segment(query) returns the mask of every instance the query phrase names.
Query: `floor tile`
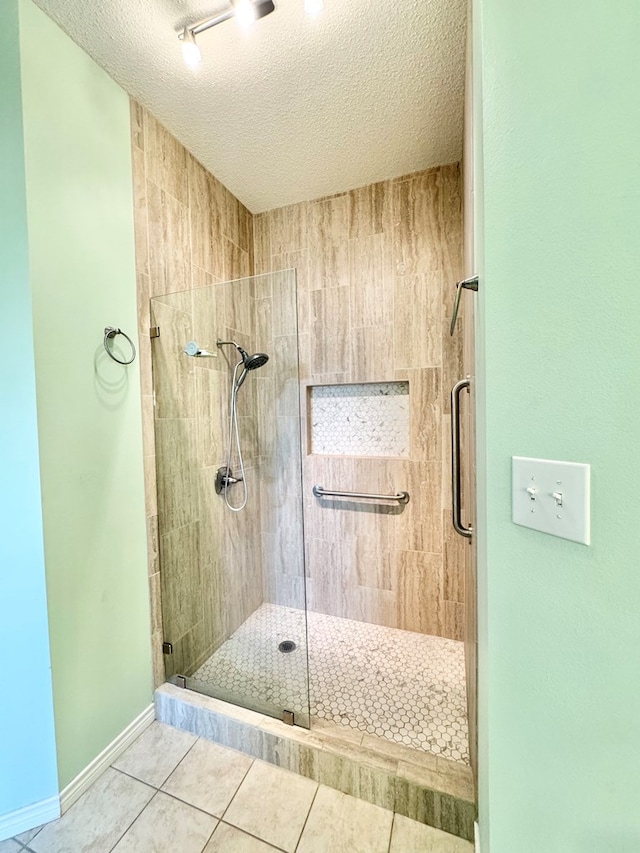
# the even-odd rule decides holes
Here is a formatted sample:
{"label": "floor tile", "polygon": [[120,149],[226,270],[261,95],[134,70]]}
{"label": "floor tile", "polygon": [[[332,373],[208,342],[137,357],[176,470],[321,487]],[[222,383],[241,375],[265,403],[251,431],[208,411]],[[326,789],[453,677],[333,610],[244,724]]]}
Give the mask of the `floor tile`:
{"label": "floor tile", "polygon": [[19,853],[24,849],[18,842],[13,839],[8,839],[0,842],[0,853]]}
{"label": "floor tile", "polygon": [[278,853],[277,849],[266,843],[230,825],[220,822],[203,853]]}
{"label": "floor tile", "polygon": [[394,822],[389,853],[473,853],[473,844],[469,842],[400,815],[396,813]]}
{"label": "floor tile", "polygon": [[302,834],[297,853],[387,853],[391,831],[393,813],[380,807],[324,786],[320,786]]}
{"label": "floor tile", "polygon": [[20,834],[14,838],[22,844],[26,845],[35,837],[42,828],[42,826],[38,826]]}
{"label": "floor tile", "polygon": [[179,846],[180,853],[201,853],[217,824],[217,819],[174,798],[159,792],[151,801],[116,846],[112,853],[175,853]]}
{"label": "floor tile", "polygon": [[293,851],[298,841],[318,786],[310,780],[256,760],[251,768],[225,815],[225,821],[287,851]]}
{"label": "floor tile", "polygon": [[154,794],[154,789],[113,769],[109,768],[75,804],[60,819],[47,824],[28,846],[36,853],[108,853],[151,799]]}
{"label": "floor tile", "polygon": [[112,766],[156,788],[161,787],[180,761],[197,740],[197,736],[154,721],[146,730]]}
{"label": "floor tile", "polygon": [[162,790],[180,799],[217,817],[222,816],[244,778],[252,763],[252,759],[244,754],[218,745],[200,738],[162,787]]}

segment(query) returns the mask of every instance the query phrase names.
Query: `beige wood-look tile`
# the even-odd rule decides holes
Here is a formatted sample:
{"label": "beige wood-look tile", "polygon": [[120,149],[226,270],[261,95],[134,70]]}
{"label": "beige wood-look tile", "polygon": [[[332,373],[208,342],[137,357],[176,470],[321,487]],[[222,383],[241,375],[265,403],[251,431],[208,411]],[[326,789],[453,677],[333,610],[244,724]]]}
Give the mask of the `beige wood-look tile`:
{"label": "beige wood-look tile", "polygon": [[314,243],[310,242],[308,251],[308,262],[309,290],[313,291],[325,288],[334,288],[349,285],[350,270],[349,265],[349,242],[345,239],[334,243],[328,242]]}
{"label": "beige wood-look tile", "polygon": [[186,343],[194,338],[191,313],[176,310],[160,302],[153,302],[153,323],[161,328],[161,336],[152,340],[153,352],[153,372],[155,403],[155,417],[159,420],[170,418],[186,418],[195,416],[195,371],[196,359],[187,357],[182,351]]}
{"label": "beige wood-look tile", "polygon": [[179,638],[185,635],[203,617],[202,602],[199,590],[200,584],[199,572],[200,558],[199,523],[195,522],[160,535],[162,568],[161,575],[163,617],[166,640],[175,644]]}
{"label": "beige wood-look tile", "polygon": [[440,194],[442,209],[443,220],[446,222],[462,223],[463,207],[463,200],[462,169],[460,163],[456,162],[439,167],[439,173],[442,190]]}
{"label": "beige wood-look tile", "polygon": [[334,243],[341,243],[346,239],[348,230],[348,209],[349,203],[348,194],[340,194],[307,204],[309,246],[321,245],[325,246]]}
{"label": "beige wood-look tile", "polygon": [[394,821],[389,853],[473,853],[473,845],[469,842],[396,813]]}
{"label": "beige wood-look tile", "polygon": [[[456,297],[456,284],[464,277],[463,258],[463,236],[459,222],[443,222],[442,229],[441,249],[443,261],[442,265],[443,283],[443,310],[445,319],[450,323]],[[473,299],[473,293],[467,290],[463,294],[459,314],[459,320],[468,314],[466,307],[469,301]]]}
{"label": "beige wood-look tile", "polygon": [[154,795],[154,789],[143,783],[109,767],[88,790],[60,819],[47,824],[30,843],[30,848],[37,853],[108,853]]}
{"label": "beige wood-look tile", "polygon": [[398,551],[397,556],[398,584],[398,628],[441,636],[442,634],[444,617],[442,595],[442,555],[413,551]]}
{"label": "beige wood-look tile", "polygon": [[184,205],[188,205],[189,199],[187,169],[188,151],[147,111],[144,118],[145,149],[147,177],[172,197]]}
{"label": "beige wood-look tile", "polygon": [[115,768],[156,788],[161,786],[197,740],[195,735],[154,721],[113,764]]}
{"label": "beige wood-look tile", "polygon": [[153,295],[165,294],[188,289],[191,283],[190,263],[191,259],[189,217],[188,208],[147,178],[149,257],[149,270]]}
{"label": "beige wood-look tile", "polygon": [[144,150],[145,145],[144,138],[144,117],[145,111],[143,107],[132,98],[130,98],[130,117],[132,144],[140,149]]}
{"label": "beige wood-look tile", "polygon": [[139,273],[148,274],[149,270],[148,210],[147,201],[145,159],[143,151],[134,145],[132,152],[133,190],[134,200],[134,228],[136,268]]}
{"label": "beige wood-look tile", "polygon": [[[268,351],[273,337],[273,300],[270,298],[255,299],[255,338],[257,351]],[[271,372],[273,366],[268,363],[263,367],[268,368],[268,372]],[[262,367],[260,376],[267,375]]]}
{"label": "beige wood-look tile", "polygon": [[254,259],[254,271],[256,275],[266,273],[271,270],[271,254],[270,221],[269,214],[259,214],[253,217]]}
{"label": "beige wood-look tile", "polygon": [[113,853],[173,853],[176,849],[176,835],[179,834],[179,845],[180,853],[200,853],[210,837],[218,821],[209,815],[159,791],[115,847]]}
{"label": "beige wood-look tile", "polygon": [[138,355],[137,359],[140,373],[140,393],[143,395],[153,395],[153,385],[152,358],[151,351],[152,343],[147,329],[147,334],[140,333],[138,340]]}
{"label": "beige wood-look tile", "polygon": [[[272,283],[273,305],[273,336],[279,336],[296,335],[296,313],[297,312],[295,278],[293,274],[285,272],[275,272],[273,276]],[[297,366],[297,352],[296,354],[296,368]]]}
{"label": "beige wood-look tile", "polygon": [[277,853],[277,849],[259,839],[223,822],[220,822],[203,853]]}
{"label": "beige wood-look tile", "polygon": [[397,275],[413,275],[431,272],[441,268],[442,260],[440,245],[441,225],[441,209],[439,180],[435,169],[416,178],[393,184],[394,256]]}
{"label": "beige wood-look tile", "polygon": [[297,849],[298,853],[387,853],[393,817],[393,813],[380,807],[324,786],[320,785]]}
{"label": "beige wood-look tile", "polygon": [[156,517],[158,516],[157,485],[156,456],[145,456],[143,461],[145,492],[145,512],[147,518]]}
{"label": "beige wood-look tile", "polygon": [[138,317],[138,327],[139,337],[149,337],[149,329],[151,325],[151,307],[150,303],[151,285],[149,276],[137,270],[136,275],[137,303]]}
{"label": "beige wood-look tile", "polygon": [[473,776],[472,771],[470,766],[459,762],[446,759],[441,756],[437,756],[437,771],[439,776],[444,780],[442,790],[455,796],[470,801],[474,800]]}
{"label": "beige wood-look tile", "polygon": [[348,195],[348,230],[350,239],[356,239],[382,233],[390,229],[391,221],[391,187],[389,182],[381,182],[353,190]]}
{"label": "beige wood-look tile", "polygon": [[229,281],[244,278],[251,275],[251,270],[248,251],[244,250],[224,236],[222,244],[224,256],[224,273],[223,278]]}
{"label": "beige wood-look tile", "polygon": [[459,603],[444,600],[443,605],[443,622],[442,635],[451,639],[462,641],[464,640],[464,605]]}
{"label": "beige wood-look tile", "polygon": [[295,850],[317,789],[317,783],[281,769],[256,761],[247,774],[231,804],[224,815],[225,821],[258,837],[290,853]]}
{"label": "beige wood-look tile", "polygon": [[387,325],[393,323],[394,315],[394,296],[390,241],[386,234],[378,234],[349,241],[349,272],[351,288],[351,323],[353,327]]}
{"label": "beige wood-look tile", "polygon": [[222,277],[224,273],[222,266],[222,253],[219,245],[222,239],[220,215],[214,206],[214,180],[194,158],[190,157],[188,161],[189,206],[192,259],[193,264],[210,273]]}
{"label": "beige wood-look tile", "polygon": [[372,382],[393,381],[395,377],[393,353],[394,331],[392,324],[387,326],[364,327],[351,329],[349,336],[350,367],[348,375],[348,382]]}
{"label": "beige wood-look tile", "polygon": [[442,554],[443,541],[441,498],[442,490],[441,479],[442,473],[441,464],[436,461],[420,462],[403,462],[398,462],[398,489],[409,491],[410,499],[396,518],[394,529],[394,545],[396,550],[419,551]]}
{"label": "beige wood-look tile", "polygon": [[226,438],[225,432],[226,420],[221,403],[226,382],[226,378],[220,371],[197,368],[195,373],[196,383],[196,398],[197,414],[196,418],[197,432],[197,452],[199,465],[203,467],[210,467],[222,464],[223,449]]}
{"label": "beige wood-look tile", "polygon": [[307,202],[297,204],[270,211],[270,229],[271,251],[273,255],[296,251],[307,248],[308,235],[307,222]]}
{"label": "beige wood-look tile", "polygon": [[[218,285],[217,290],[219,294],[219,307],[224,306],[223,313],[218,317],[219,327],[223,324],[231,330],[247,337],[246,345],[253,353],[252,344],[255,334],[254,299],[254,286],[253,279],[246,280],[230,280]],[[230,349],[222,353],[228,358],[230,364],[236,364],[236,352]],[[240,345],[244,345],[244,341],[239,341]]]}
{"label": "beige wood-look tile", "polygon": [[237,198],[218,181],[221,201],[222,203],[222,232],[224,236],[244,250],[248,252],[248,245],[246,231],[243,235],[243,244],[241,244],[240,237],[240,209],[241,205]]}
{"label": "beige wood-look tile", "polygon": [[160,580],[160,572],[149,576],[149,591],[150,607],[151,627],[152,633],[162,631],[162,623],[161,597]]}
{"label": "beige wood-look tile", "polygon": [[158,521],[157,514],[146,519],[146,536],[148,555],[149,578],[160,571],[159,554],[159,538]]}
{"label": "beige wood-look tile", "polygon": [[346,598],[348,606],[345,616],[352,619],[393,628],[397,627],[397,592],[383,589],[359,586],[346,591]]}
{"label": "beige wood-look tile", "polygon": [[[465,376],[463,368],[462,352],[463,342],[461,324],[454,335],[450,337],[448,321],[444,320],[442,324],[442,353],[443,375],[443,411],[448,414],[450,410],[450,394],[454,384]],[[465,391],[461,398],[461,407],[467,405],[468,395]]]}
{"label": "beige wood-look tile", "polygon": [[162,631],[151,636],[152,667],[153,687],[156,689],[165,682],[169,675],[165,670],[164,656],[162,650],[162,646],[164,639]]}
{"label": "beige wood-look tile", "polygon": [[397,276],[394,280],[395,317],[394,328],[394,365],[396,369],[407,368],[441,367],[443,356],[442,327],[441,272],[432,272],[424,275],[413,275]]}
{"label": "beige wood-look tile", "polygon": [[154,401],[152,395],[141,395],[142,411],[143,441],[143,449],[144,455],[155,455],[154,411]]}
{"label": "beige wood-look tile", "polygon": [[465,568],[467,552],[470,547],[469,541],[458,535],[453,528],[451,510],[446,508],[443,512],[444,573],[444,599],[459,603],[464,603],[465,597]]}
{"label": "beige wood-look tile", "polygon": [[399,381],[408,380],[410,399],[410,423],[411,459],[418,461],[440,460],[442,455],[442,442],[448,440],[448,436],[444,435],[442,429],[441,414],[443,402],[443,392],[440,368],[427,368],[419,370],[396,370],[395,378]]}
{"label": "beige wood-look tile", "polygon": [[311,292],[311,365],[312,373],[338,373],[348,370],[349,347],[348,343],[349,329],[349,287],[336,287]]}
{"label": "beige wood-look tile", "polygon": [[252,764],[252,759],[243,754],[208,741],[200,739],[163,785],[162,790],[216,817],[221,817],[234,796]]}

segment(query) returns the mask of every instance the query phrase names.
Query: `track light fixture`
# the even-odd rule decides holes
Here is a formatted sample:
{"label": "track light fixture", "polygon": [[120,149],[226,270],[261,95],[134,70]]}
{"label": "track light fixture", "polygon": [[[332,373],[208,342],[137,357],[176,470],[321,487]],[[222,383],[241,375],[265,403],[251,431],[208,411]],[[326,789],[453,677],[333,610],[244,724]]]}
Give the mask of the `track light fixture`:
{"label": "track light fixture", "polygon": [[257,20],[273,12],[275,8],[273,0],[234,0],[230,8],[216,16],[202,20],[194,24],[185,27],[178,37],[182,43],[183,56],[185,63],[191,67],[195,67],[200,63],[201,57],[200,51],[196,41],[196,36],[205,31],[231,18],[235,18],[241,26],[250,26]]}

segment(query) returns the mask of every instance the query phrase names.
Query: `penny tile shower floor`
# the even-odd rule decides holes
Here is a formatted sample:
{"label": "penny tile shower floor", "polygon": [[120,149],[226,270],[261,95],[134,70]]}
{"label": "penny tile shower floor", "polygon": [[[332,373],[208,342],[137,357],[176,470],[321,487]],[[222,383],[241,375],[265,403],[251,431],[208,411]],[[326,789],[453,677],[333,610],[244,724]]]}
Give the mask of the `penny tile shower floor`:
{"label": "penny tile shower floor", "polygon": [[[380,737],[390,741],[464,763],[469,762],[466,711],[464,648],[462,642],[310,612],[308,616],[311,726],[315,718],[326,720],[350,730]],[[306,713],[306,649],[303,611],[264,603],[237,630],[194,674],[193,678],[223,690],[239,700],[246,696],[254,696],[263,702],[299,713]],[[278,645],[287,639],[296,642],[296,649],[288,653],[279,652]]]}

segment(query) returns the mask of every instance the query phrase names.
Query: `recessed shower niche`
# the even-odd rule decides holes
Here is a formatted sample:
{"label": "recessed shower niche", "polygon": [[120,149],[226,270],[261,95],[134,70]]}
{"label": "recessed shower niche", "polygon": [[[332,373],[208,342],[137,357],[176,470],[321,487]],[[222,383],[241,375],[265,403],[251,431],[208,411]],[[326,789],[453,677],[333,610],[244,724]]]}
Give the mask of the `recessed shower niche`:
{"label": "recessed shower niche", "polygon": [[383,382],[379,383],[368,383],[310,386],[309,391],[309,418],[310,448],[312,453],[331,455],[399,457],[408,457],[410,445],[409,382]]}

